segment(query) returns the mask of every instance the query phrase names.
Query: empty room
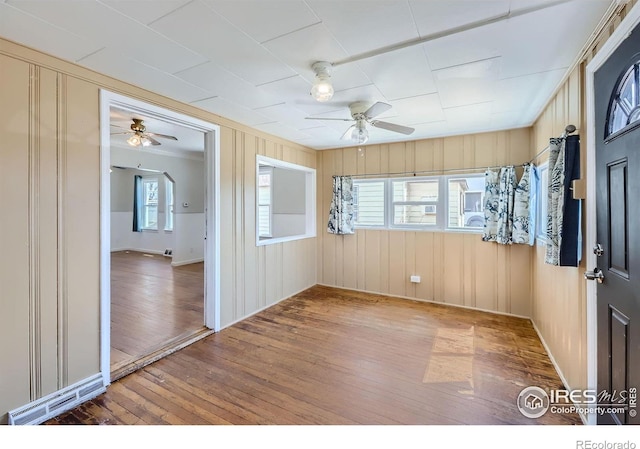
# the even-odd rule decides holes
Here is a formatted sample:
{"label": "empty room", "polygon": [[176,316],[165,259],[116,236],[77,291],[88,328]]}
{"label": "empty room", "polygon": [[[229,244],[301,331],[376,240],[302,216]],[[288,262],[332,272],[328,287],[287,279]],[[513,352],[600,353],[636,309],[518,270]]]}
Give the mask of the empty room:
{"label": "empty room", "polygon": [[5,252],[0,269],[0,424],[249,425],[541,425],[566,427],[638,424],[636,393],[640,380],[640,329],[638,207],[634,200],[640,178],[640,7],[635,0],[355,1],[290,0],[36,1],[0,0],[0,246]]}

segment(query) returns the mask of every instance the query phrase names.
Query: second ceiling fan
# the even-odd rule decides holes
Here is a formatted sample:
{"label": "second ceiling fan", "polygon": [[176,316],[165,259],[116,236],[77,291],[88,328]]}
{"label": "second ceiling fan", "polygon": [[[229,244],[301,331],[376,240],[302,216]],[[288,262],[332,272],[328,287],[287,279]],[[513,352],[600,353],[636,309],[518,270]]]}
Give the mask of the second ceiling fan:
{"label": "second ceiling fan", "polygon": [[349,105],[351,115],[352,119],[337,118],[306,117],[307,119],[318,120],[326,120],[351,121],[355,123],[349,127],[343,135],[342,139],[350,139],[359,144],[363,144],[367,141],[369,136],[366,126],[368,124],[375,127],[407,135],[414,133],[414,128],[374,119],[377,116],[391,109],[392,105],[382,102],[375,102],[370,108],[366,102],[356,102]]}
{"label": "second ceiling fan", "polygon": [[[148,146],[152,145],[157,146],[162,144],[153,137],[157,137],[177,141],[178,139],[174,136],[156,133],[146,132],[146,127],[141,119],[132,118],[133,123],[130,126],[131,131],[112,133],[112,135],[123,134],[132,134],[132,136],[127,139],[127,143],[132,146]],[[117,125],[111,125],[118,127]]]}

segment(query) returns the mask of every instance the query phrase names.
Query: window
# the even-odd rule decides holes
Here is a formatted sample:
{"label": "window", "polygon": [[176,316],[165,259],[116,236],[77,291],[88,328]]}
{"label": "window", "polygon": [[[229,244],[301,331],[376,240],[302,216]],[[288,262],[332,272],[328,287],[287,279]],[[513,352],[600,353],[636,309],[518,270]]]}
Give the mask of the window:
{"label": "window", "polygon": [[627,69],[627,70],[617,83],[610,101],[605,136],[606,138],[619,131],[636,122],[640,119],[640,60]]}
{"label": "window", "polygon": [[272,181],[272,167],[265,166],[261,166],[259,170],[258,183],[258,207],[259,237],[271,237],[271,224],[272,218],[271,213]]}
{"label": "window", "polygon": [[157,218],[158,214],[158,178],[143,178],[142,181],[143,205],[142,212],[142,229],[151,230],[157,230],[158,228]]}
{"label": "window", "polygon": [[354,181],[354,201],[353,206],[354,214],[354,218],[356,226],[385,226],[385,181]]}
{"label": "window", "polygon": [[542,242],[546,242],[547,223],[548,191],[549,179],[548,162],[538,167],[539,178],[537,196],[536,227],[536,239]]}
{"label": "window", "polygon": [[255,185],[255,227],[256,245],[260,246],[313,237],[316,235],[316,170],[311,168],[260,155],[256,155]]}
{"label": "window", "polygon": [[484,224],[483,202],[484,198],[484,175],[472,175],[442,176],[367,180],[354,180],[354,218],[357,227],[405,228],[441,230],[445,229],[456,230],[478,231],[482,229]]}
{"label": "window", "polygon": [[483,176],[468,176],[464,177],[448,178],[448,197],[449,199],[448,228],[483,228],[484,224],[484,186],[485,182]]}
{"label": "window", "polygon": [[439,194],[439,180],[437,179],[431,179],[391,181],[392,187],[392,209],[393,217],[392,224],[396,226],[412,225],[429,226],[436,226],[438,216],[437,209]]}
{"label": "window", "polygon": [[173,231],[174,223],[174,182],[169,179],[170,178],[165,177],[165,191],[166,207],[165,230],[168,231]]}

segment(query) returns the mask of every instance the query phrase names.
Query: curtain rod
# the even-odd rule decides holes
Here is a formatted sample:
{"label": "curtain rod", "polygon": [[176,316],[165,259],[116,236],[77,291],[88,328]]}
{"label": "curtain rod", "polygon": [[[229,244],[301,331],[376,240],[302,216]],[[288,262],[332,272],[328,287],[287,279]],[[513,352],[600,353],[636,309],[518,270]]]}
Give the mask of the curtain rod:
{"label": "curtain rod", "polygon": [[[349,176],[353,178],[368,177],[386,177],[410,175],[415,177],[419,174],[438,174],[456,172],[467,172],[501,168],[504,166],[485,166],[483,167],[464,168],[446,169],[436,169],[421,171],[394,172],[382,173],[371,173],[347,175],[340,175],[343,176]],[[508,165],[506,166],[523,167],[531,164],[549,149],[549,146],[548,146],[540,152],[529,161],[519,165]],[[566,126],[565,130],[560,137],[562,140],[575,131],[576,127],[570,124]]]}
{"label": "curtain rod", "polygon": [[[566,126],[565,131],[561,134],[560,139],[564,139],[565,138],[569,135],[576,131],[576,127],[574,125],[570,124]],[[549,145],[546,147],[534,156],[529,162],[529,163],[533,163],[535,161],[546,152],[549,150],[550,146]]]}
{"label": "curtain rod", "polygon": [[[410,175],[414,176],[421,175],[436,174],[458,172],[467,172],[501,168],[505,165],[492,165],[494,166],[482,167],[460,168],[447,168],[439,170],[430,170],[412,171],[389,173],[366,173],[351,175],[334,175],[337,176],[349,176],[353,178],[381,177],[402,176]],[[518,165],[507,165],[507,167],[524,167],[533,163],[537,159],[549,150],[549,144],[544,149],[537,154],[528,162]],[[572,125],[567,125],[559,139],[563,139],[576,130],[576,127]]]}

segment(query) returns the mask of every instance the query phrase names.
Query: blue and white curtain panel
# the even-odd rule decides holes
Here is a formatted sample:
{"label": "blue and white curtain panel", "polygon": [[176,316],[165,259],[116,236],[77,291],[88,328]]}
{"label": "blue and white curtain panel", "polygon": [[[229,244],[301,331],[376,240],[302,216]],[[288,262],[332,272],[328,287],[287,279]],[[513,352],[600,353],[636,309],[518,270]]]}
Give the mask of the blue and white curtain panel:
{"label": "blue and white curtain panel", "polygon": [[347,234],[354,234],[353,192],[353,181],[351,177],[347,176],[333,176],[333,196],[330,208],[328,226],[327,231],[332,234],[342,235]]}
{"label": "blue and white curtain panel", "polygon": [[[530,165],[525,165],[523,174],[515,190],[514,199],[513,227],[512,236],[513,243],[532,245],[535,234],[535,214],[532,218],[530,212],[531,207],[532,189],[537,186],[531,184],[532,172],[536,169]],[[535,200],[533,206],[535,210]]]}
{"label": "blue and white curtain panel", "polygon": [[565,196],[564,194],[565,172],[565,138],[550,138],[548,169],[549,171],[549,180],[547,206],[547,228],[546,235],[547,241],[546,246],[545,263],[552,265],[560,265],[560,248],[562,244],[563,232],[563,213]]}
{"label": "blue and white curtain panel", "polygon": [[489,168],[485,173],[485,190],[484,213],[485,222],[482,241],[495,242],[502,244],[509,244],[513,243],[512,233],[513,229],[515,191],[517,186],[516,179],[515,167],[510,166],[506,167],[502,167],[499,172]]}

